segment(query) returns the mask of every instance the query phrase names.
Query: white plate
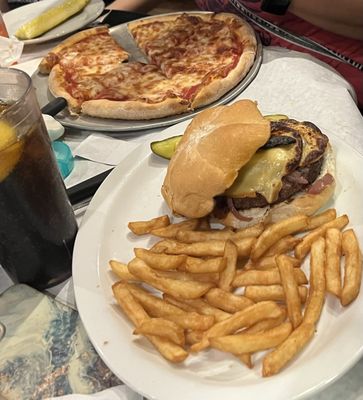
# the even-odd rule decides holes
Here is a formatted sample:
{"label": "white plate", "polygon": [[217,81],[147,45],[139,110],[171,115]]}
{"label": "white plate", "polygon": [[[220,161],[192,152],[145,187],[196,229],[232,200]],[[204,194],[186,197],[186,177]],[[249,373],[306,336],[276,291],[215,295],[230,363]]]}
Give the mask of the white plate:
{"label": "white plate", "polygon": [[[69,34],[81,28],[87,24],[95,20],[102,12],[104,8],[104,2],[101,0],[91,0],[83,10],[54,28],[36,38],[27,40],[23,40],[23,44],[34,44],[46,42]],[[3,16],[9,35],[12,37],[20,26],[36,17],[48,9],[62,3],[62,0],[43,0],[38,2],[33,3],[17,8],[6,13]]]}
{"label": "white plate", "polygon": [[[167,162],[150,153],[149,142],[155,137],[145,136],[147,142],[136,149],[112,172],[96,193],[83,219],[75,244],[73,267],[74,288],[78,309],[89,336],[103,360],[118,377],[136,391],[150,399],[161,400],[198,400],[202,399],[215,400],[254,400],[258,399],[281,400],[301,399],[319,390],[336,379],[358,361],[363,352],[363,294],[348,308],[342,308],[335,299],[328,297],[314,339],[290,366],[274,377],[261,378],[261,356],[256,362],[255,368],[248,371],[236,358],[215,350],[209,350],[190,357],[182,365],[172,365],[163,359],[145,339],[136,339],[132,334],[133,326],[118,308],[112,295],[111,286],[115,279],[108,267],[108,260],[115,259],[126,262],[132,258],[134,247],[150,246],[153,242],[148,238],[136,238],[128,232],[127,221],[148,219],[169,212],[159,191],[166,171]],[[363,157],[339,139],[329,135],[337,154],[337,178],[338,182],[335,198],[328,206],[335,206],[339,214],[347,213],[361,243],[363,243],[363,213],[361,201],[363,190]],[[180,134],[189,122],[185,121],[162,132],[159,138]]]}

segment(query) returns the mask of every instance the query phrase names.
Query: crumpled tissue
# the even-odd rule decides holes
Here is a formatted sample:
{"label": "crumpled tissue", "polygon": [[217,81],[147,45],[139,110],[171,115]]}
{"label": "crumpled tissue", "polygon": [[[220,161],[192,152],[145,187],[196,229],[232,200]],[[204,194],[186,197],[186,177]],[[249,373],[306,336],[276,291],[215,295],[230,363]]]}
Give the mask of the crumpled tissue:
{"label": "crumpled tissue", "polygon": [[0,67],[8,67],[19,61],[23,51],[24,43],[13,37],[12,38],[8,38],[0,36]]}

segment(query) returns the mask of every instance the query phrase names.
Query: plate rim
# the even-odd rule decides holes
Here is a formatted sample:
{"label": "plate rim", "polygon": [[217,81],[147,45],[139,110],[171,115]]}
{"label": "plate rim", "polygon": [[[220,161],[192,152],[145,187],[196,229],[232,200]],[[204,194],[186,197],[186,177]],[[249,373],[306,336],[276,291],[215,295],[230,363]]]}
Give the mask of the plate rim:
{"label": "plate rim", "polygon": [[[151,154],[147,143],[143,143],[126,157],[125,161],[120,163],[120,167],[116,167],[99,188],[91,202],[83,218],[80,229],[81,233],[84,227],[84,223],[88,224],[93,218],[99,222],[102,221],[102,214],[109,211],[106,198],[109,193],[110,188],[113,190],[121,190],[122,186],[122,182],[117,185],[113,184],[127,178],[128,174],[132,172],[133,168],[125,175],[122,169],[124,164],[132,160],[135,168],[139,168],[136,166]],[[75,298],[79,310],[80,316],[84,324],[91,341],[99,354],[108,366],[110,362],[105,355],[101,345],[89,331],[89,321],[84,318],[85,312],[84,308],[86,299],[83,292],[82,287],[79,286],[80,272],[77,268],[79,254],[76,254],[76,250],[83,239],[83,233],[77,235],[75,247],[75,255],[73,261],[73,277]],[[363,353],[363,341],[361,341],[360,348],[339,370],[334,376],[330,376],[316,385],[293,397],[295,399],[301,399],[320,391],[337,380],[342,376],[355,364],[359,361]],[[146,393],[137,386],[120,375],[118,375],[120,379],[137,392],[150,398],[158,399],[155,394]],[[349,145],[340,140],[336,135],[328,133],[333,139],[355,153],[359,160],[363,162],[363,155]],[[169,135],[169,131],[176,127],[173,126],[151,136],[155,137],[159,136],[160,140],[164,135]],[[96,295],[97,298],[103,300],[106,307],[109,307],[101,289]],[[106,209],[99,213],[96,207],[100,204],[106,204]],[[97,270],[92,272],[99,278],[99,264],[93,266]],[[94,261],[98,262],[98,252],[95,256]],[[130,345],[133,346],[131,332],[130,334]],[[183,125],[191,121],[183,121]],[[115,371],[116,375],[121,372]],[[114,197],[111,194],[108,198]],[[138,154],[139,159],[135,159]],[[86,296],[90,295],[87,291]],[[101,228],[99,234],[101,237]]]}

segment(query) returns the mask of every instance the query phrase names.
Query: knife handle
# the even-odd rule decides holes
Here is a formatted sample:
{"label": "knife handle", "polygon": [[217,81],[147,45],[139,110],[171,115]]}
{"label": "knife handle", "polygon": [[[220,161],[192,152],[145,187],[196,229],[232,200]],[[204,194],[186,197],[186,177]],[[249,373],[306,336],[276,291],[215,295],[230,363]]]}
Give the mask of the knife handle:
{"label": "knife handle", "polygon": [[61,97],[57,97],[41,108],[41,110],[42,114],[46,114],[52,116],[54,116],[64,109],[67,106],[67,102],[65,98]]}
{"label": "knife handle", "polygon": [[92,197],[95,193],[101,184],[103,182],[113,169],[114,168],[110,168],[110,169],[103,172],[82,182],[71,187],[67,189],[67,194],[71,204],[74,205]]}

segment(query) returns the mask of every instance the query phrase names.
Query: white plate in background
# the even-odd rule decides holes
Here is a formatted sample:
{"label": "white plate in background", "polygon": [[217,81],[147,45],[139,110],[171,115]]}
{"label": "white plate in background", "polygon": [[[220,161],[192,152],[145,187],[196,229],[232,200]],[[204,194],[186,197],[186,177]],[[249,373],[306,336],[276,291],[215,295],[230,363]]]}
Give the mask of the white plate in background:
{"label": "white plate in background", "polygon": [[[125,383],[137,392],[150,399],[157,400],[222,400],[254,400],[258,399],[281,400],[298,400],[313,394],[338,378],[358,361],[363,353],[363,293],[350,307],[343,308],[335,299],[328,297],[314,338],[294,362],[277,375],[269,378],[261,378],[261,357],[257,358],[255,367],[250,371],[233,356],[214,350],[208,350],[189,357],[183,364],[173,365],[164,360],[148,342],[132,335],[133,327],[117,305],[112,295],[111,285],[117,280],[108,267],[108,261],[113,258],[127,263],[133,256],[133,247],[149,247],[152,243],[150,238],[136,237],[128,231],[127,222],[135,220],[146,220],[169,212],[160,193],[160,187],[166,172],[167,161],[151,154],[149,143],[156,138],[145,136],[145,143],[130,153],[108,177],[97,192],[83,218],[75,244],[73,263],[73,279],[77,306],[90,339],[109,368]],[[359,239],[363,244],[363,209],[361,205],[363,157],[339,139],[330,134],[331,141],[337,155],[337,186],[334,199],[327,206],[337,208],[338,215],[347,213]],[[167,128],[157,136],[161,139],[182,133],[189,121]]]}
{"label": "white plate in background", "polygon": [[[96,19],[102,12],[104,8],[104,2],[101,0],[90,0],[86,7],[78,13],[42,35],[34,39],[22,40],[23,44],[38,44],[62,37],[79,29]],[[64,0],[43,0],[32,3],[19,7],[8,12],[2,15],[4,19],[9,35],[13,37],[15,33],[20,26],[36,17],[48,9],[57,5],[61,4]]]}

